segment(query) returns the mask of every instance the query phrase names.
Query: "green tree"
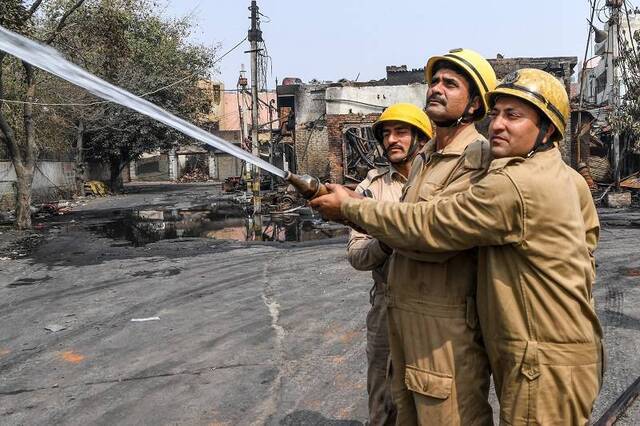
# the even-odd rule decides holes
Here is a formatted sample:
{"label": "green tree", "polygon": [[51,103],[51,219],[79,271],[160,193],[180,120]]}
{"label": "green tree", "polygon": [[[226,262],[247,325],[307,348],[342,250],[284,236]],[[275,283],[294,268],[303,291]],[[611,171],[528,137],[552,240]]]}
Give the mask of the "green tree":
{"label": "green tree", "polygon": [[[617,130],[629,140],[636,143],[640,143],[640,34],[640,30],[636,30],[633,34],[630,34],[627,40],[619,34],[618,38],[620,54],[618,60],[618,64],[621,70],[621,75],[625,88],[625,93],[621,100],[620,108],[609,115],[609,120],[613,128]],[[626,33],[628,27],[623,24],[627,22],[623,17],[622,33]]]}
{"label": "green tree", "polygon": [[[74,16],[74,31],[66,33],[60,39],[63,49],[74,61],[100,77],[135,94],[144,95],[147,100],[187,120],[194,121],[201,106],[206,103],[206,94],[197,88],[197,81],[207,78],[213,64],[215,49],[191,44],[187,41],[194,24],[188,19],[173,20],[162,17],[152,2],[145,0],[111,0],[107,1],[89,1],[80,13]],[[75,122],[76,138],[83,147],[88,159],[109,164],[111,173],[111,186],[115,191],[120,187],[122,169],[143,153],[157,149],[166,149],[186,139],[183,135],[154,120],[111,102],[69,109],[69,122]],[[78,96],[74,102],[91,102],[90,94],[76,92]]]}
{"label": "green tree", "polygon": [[[133,93],[143,95],[152,102],[187,120],[194,121],[203,105],[207,104],[206,94],[197,88],[198,80],[206,78],[211,70],[216,49],[190,44],[188,40],[193,24],[189,19],[170,20],[161,16],[157,3],[150,0],[1,0],[0,5],[0,25],[54,46],[73,62],[104,79]],[[112,188],[117,189],[121,172],[128,163],[146,151],[167,148],[186,139],[179,133],[151,119],[118,105],[102,101],[85,91],[46,73],[39,73],[29,64],[0,52],[0,98],[22,101],[0,104],[0,136],[17,174],[17,228],[24,229],[31,227],[30,209],[32,185],[36,163],[41,148],[68,147],[70,140],[76,140],[87,158],[110,165]],[[41,106],[42,102],[62,105]]]}

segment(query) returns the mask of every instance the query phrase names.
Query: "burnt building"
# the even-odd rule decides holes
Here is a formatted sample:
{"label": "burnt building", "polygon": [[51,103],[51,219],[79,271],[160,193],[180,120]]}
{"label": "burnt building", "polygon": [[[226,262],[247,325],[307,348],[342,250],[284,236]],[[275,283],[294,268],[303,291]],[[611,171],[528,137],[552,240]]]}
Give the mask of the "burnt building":
{"label": "burnt building", "polygon": [[[276,89],[278,114],[281,122],[280,135],[288,169],[300,173],[307,173],[339,183],[348,183],[361,180],[368,170],[384,161],[371,131],[371,126],[386,107],[399,102],[413,103],[421,108],[425,106],[426,88],[424,69],[408,69],[406,65],[386,67],[386,78],[367,82],[356,82],[344,80],[337,82],[312,81],[307,84],[296,78],[285,79]],[[572,75],[577,61],[577,57],[507,58],[489,59],[499,79],[515,70],[523,68],[537,68],[551,73],[562,80],[569,93]],[[561,146],[565,161],[572,163],[571,141],[567,139]],[[480,131],[486,131],[487,121],[479,124]]]}
{"label": "burnt building", "polygon": [[422,82],[407,83],[402,80],[391,81],[385,79],[376,81],[364,82],[343,81],[337,82],[319,82],[284,84],[277,87],[278,113],[281,118],[282,144],[287,147],[289,169],[301,173],[308,173],[334,182],[347,183],[361,181],[369,170],[385,161],[371,130],[371,126],[386,107],[399,102],[408,102],[424,108],[426,87]]}

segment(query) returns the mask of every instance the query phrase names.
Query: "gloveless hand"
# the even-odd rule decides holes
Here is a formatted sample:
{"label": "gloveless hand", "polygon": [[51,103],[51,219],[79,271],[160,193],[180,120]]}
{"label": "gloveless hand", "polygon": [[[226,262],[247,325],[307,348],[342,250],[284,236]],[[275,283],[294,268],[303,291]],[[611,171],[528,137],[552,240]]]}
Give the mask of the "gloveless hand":
{"label": "gloveless hand", "polygon": [[348,189],[341,185],[333,184],[326,184],[329,194],[315,198],[310,201],[310,206],[316,210],[319,211],[323,219],[338,222],[345,222],[346,220],[341,212],[341,207],[344,202],[350,198],[360,199],[364,198],[362,195]]}

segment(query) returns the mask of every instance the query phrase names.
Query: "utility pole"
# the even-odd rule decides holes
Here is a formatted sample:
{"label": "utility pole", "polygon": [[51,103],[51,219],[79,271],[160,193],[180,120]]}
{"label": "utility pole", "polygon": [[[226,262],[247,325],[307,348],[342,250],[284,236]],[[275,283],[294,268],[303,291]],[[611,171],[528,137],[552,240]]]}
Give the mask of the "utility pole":
{"label": "utility pole", "polygon": [[[246,72],[244,68],[244,64],[241,64],[240,74],[238,79],[236,95],[239,113],[240,127],[240,140],[242,149],[248,149],[248,133],[247,120],[245,119],[244,96],[247,91],[248,81],[246,77]],[[245,182],[251,182],[252,177],[248,162],[243,162],[243,167],[242,176]],[[253,195],[252,194],[251,184],[247,183],[247,187],[246,192],[247,196]]]}
{"label": "utility pole", "polygon": [[[258,137],[259,117],[258,88],[258,43],[263,41],[262,33],[259,27],[259,8],[256,0],[252,0],[251,5],[249,9],[251,13],[251,27],[248,33],[248,38],[251,48],[251,84],[252,106],[252,154],[259,158],[259,141]],[[254,227],[255,239],[261,240],[262,234],[261,202],[260,189],[260,173],[259,168],[252,166],[252,182],[254,215]]]}
{"label": "utility pole", "polygon": [[[611,9],[608,32],[608,41],[610,50],[607,53],[607,82],[610,86],[610,93],[609,104],[612,109],[612,113],[615,117],[618,113],[620,105],[620,85],[617,67],[619,54],[618,35],[620,20],[620,10],[623,4],[623,0],[607,0],[606,5]],[[616,190],[619,190],[620,178],[620,136],[618,128],[614,128],[613,139],[613,177]]]}

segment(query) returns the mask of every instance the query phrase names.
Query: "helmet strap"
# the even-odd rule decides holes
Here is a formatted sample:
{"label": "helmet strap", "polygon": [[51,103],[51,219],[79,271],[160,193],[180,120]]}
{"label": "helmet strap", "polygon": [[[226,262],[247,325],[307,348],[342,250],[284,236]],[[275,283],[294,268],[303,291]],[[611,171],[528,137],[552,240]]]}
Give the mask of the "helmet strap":
{"label": "helmet strap", "polygon": [[414,130],[414,134],[413,136],[411,145],[409,150],[407,154],[403,160],[403,162],[409,160],[413,159],[413,158],[417,151],[419,147],[418,141],[419,137],[419,132],[416,130]]}
{"label": "helmet strap", "polygon": [[551,143],[544,143],[544,139],[549,128],[550,124],[546,119],[541,122],[539,131],[534,145],[531,151],[527,154],[527,158],[531,157],[535,153],[540,151],[544,151],[552,147],[554,145]]}
{"label": "helmet strap", "polygon": [[474,99],[470,99],[466,106],[464,111],[461,116],[456,119],[447,120],[443,121],[433,121],[437,126],[441,128],[453,128],[457,127],[461,124],[467,124],[473,121],[472,116],[469,111],[475,98]]}
{"label": "helmet strap", "polygon": [[[417,130],[414,130],[411,144],[407,153],[400,161],[396,161],[395,163],[403,163],[412,159],[417,151],[419,146],[418,142],[419,136]],[[392,164],[390,160],[387,155],[387,151],[383,146],[384,151],[384,155],[387,160]]]}

